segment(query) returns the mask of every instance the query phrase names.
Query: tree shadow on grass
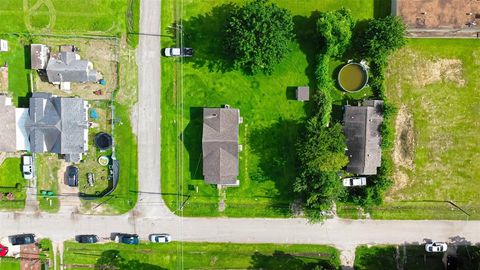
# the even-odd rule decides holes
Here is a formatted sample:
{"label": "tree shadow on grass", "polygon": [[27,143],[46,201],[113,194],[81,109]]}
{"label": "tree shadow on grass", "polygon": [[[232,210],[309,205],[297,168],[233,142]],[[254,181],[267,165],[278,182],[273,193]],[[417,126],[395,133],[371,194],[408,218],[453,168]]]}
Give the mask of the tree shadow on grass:
{"label": "tree shadow on grass", "polygon": [[249,169],[249,176],[251,181],[257,182],[274,181],[277,192],[272,192],[273,201],[273,205],[280,213],[289,214],[290,210],[289,206],[294,200],[296,195],[293,191],[293,183],[297,175],[297,164],[296,145],[299,135],[303,129],[303,124],[295,120],[285,120],[280,118],[277,122],[267,127],[252,130],[248,135],[248,146],[251,152],[258,157],[258,166]]}
{"label": "tree shadow on grass", "polygon": [[101,253],[101,257],[97,260],[95,265],[95,269],[99,269],[104,270],[108,269],[131,270],[136,270],[140,269],[145,270],[164,270],[168,269],[155,265],[141,262],[138,260],[128,260],[122,257],[118,250],[107,250]]}
{"label": "tree shadow on grass", "polygon": [[235,6],[234,4],[230,3],[221,5],[215,6],[208,13],[189,18],[189,19],[183,22],[184,41],[185,47],[192,47],[195,52],[194,56],[186,60],[192,62],[195,68],[207,66],[210,71],[221,72],[223,73],[232,69],[233,60],[226,52],[226,44],[224,31],[227,20]]}
{"label": "tree shadow on grass", "polygon": [[203,107],[190,107],[190,120],[187,126],[183,132],[183,142],[188,152],[189,156],[189,163],[190,179],[203,179],[203,172],[202,168],[203,164],[202,149],[202,139],[203,117]]}
{"label": "tree shadow on grass", "polygon": [[[322,46],[322,42],[317,30],[316,24],[319,17],[321,13],[319,11],[315,11],[308,17],[297,15],[293,17],[295,37],[300,46],[301,51],[305,54],[307,61],[308,65],[305,70],[305,74],[308,78],[309,82],[308,85],[310,88],[310,99],[314,94],[316,86],[315,70],[317,63],[317,56],[321,50]],[[304,106],[305,112],[310,116],[312,108],[311,102],[306,102]]]}
{"label": "tree shadow on grass", "polygon": [[310,256],[294,255],[286,253],[282,251],[277,250],[271,255],[267,255],[256,252],[251,257],[251,266],[247,269],[259,269],[294,270],[333,269],[338,269],[331,264],[328,257],[325,258],[316,256],[314,257]]}

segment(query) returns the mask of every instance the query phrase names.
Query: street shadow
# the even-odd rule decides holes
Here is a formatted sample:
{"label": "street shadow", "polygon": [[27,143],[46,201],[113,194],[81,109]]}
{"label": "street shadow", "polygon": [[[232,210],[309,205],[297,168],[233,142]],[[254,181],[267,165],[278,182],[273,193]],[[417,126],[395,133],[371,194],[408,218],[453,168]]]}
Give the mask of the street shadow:
{"label": "street shadow", "polygon": [[274,203],[282,214],[286,214],[290,213],[289,205],[293,202],[296,196],[293,190],[293,184],[297,175],[298,162],[296,151],[296,143],[305,126],[297,120],[287,120],[279,118],[277,122],[267,127],[262,127],[252,130],[248,135],[248,145],[252,154],[258,157],[258,164],[250,163],[249,168],[249,176],[251,181],[260,182],[273,181],[275,184],[275,189],[279,192],[271,195]]}
{"label": "street shadow", "polygon": [[100,258],[98,258],[95,264],[95,269],[108,269],[131,270],[136,270],[140,269],[145,270],[164,270],[168,269],[155,265],[142,262],[136,259],[130,260],[123,258],[118,250],[107,250],[102,252]]}
{"label": "street shadow", "polygon": [[182,134],[184,146],[188,152],[189,158],[189,163],[190,179],[203,179],[203,172],[202,139],[203,117],[203,107],[189,107],[190,115],[190,120],[188,124]]}
{"label": "street shadow", "polygon": [[[194,56],[185,60],[193,63],[194,67],[207,67],[210,71],[221,72],[223,73],[232,69],[233,64],[233,60],[226,50],[225,31],[224,31],[227,21],[236,6],[231,3],[214,6],[207,14],[201,14],[184,21],[182,26],[184,38],[184,46],[194,48]],[[178,27],[173,27],[170,29],[178,29]],[[179,25],[175,23],[173,25]],[[179,30],[173,30],[174,32]]]}
{"label": "street shadow", "polygon": [[292,255],[284,252],[276,250],[273,254],[267,255],[256,252],[251,256],[251,266],[247,269],[261,269],[290,270],[305,270],[318,269],[333,270],[338,268],[334,266],[331,262],[333,259],[330,254],[325,254],[314,252],[307,254]]}

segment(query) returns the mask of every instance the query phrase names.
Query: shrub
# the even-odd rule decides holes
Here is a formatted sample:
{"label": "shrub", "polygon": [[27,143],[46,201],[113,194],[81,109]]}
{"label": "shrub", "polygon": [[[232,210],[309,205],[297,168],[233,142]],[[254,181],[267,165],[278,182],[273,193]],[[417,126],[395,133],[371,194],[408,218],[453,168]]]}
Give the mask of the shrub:
{"label": "shrub", "polygon": [[290,12],[266,0],[257,0],[248,3],[242,7],[234,9],[227,22],[225,33],[228,54],[232,55],[235,67],[241,69],[250,74],[254,74],[261,71],[267,74],[272,74],[275,65],[281,61],[289,51],[288,47],[294,36],[293,31],[293,18]]}
{"label": "shrub", "polygon": [[351,43],[352,34],[352,30],[355,24],[355,21],[351,15],[350,10],[343,8],[335,11],[325,12],[321,13],[319,18],[317,22],[317,30],[325,44],[325,49],[324,53],[333,57],[341,57],[345,52]]}

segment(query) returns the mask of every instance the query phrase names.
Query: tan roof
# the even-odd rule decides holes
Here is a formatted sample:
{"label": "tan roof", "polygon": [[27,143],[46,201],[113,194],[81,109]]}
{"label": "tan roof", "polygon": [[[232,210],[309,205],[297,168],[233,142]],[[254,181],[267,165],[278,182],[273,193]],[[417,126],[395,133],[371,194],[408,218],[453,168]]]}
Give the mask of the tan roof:
{"label": "tan roof", "polygon": [[239,109],[221,108],[204,108],[203,119],[202,147],[203,157],[203,174],[206,182],[212,184],[219,184],[232,185],[237,183],[238,170],[238,157],[239,147],[238,143]]}
{"label": "tan roof", "polygon": [[480,13],[480,1],[474,0],[393,0],[392,11],[393,9],[394,14],[402,17],[408,28],[413,29],[457,29],[468,28],[467,24],[476,21],[476,15]]}

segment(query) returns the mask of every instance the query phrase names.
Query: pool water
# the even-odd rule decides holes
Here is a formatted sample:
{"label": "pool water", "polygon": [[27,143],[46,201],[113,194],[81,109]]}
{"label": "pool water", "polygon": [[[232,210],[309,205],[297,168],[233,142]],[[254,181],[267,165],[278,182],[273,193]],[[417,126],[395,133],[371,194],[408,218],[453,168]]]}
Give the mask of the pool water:
{"label": "pool water", "polygon": [[347,91],[358,91],[362,89],[366,85],[367,81],[367,76],[368,76],[366,71],[363,67],[355,63],[351,63],[346,65],[341,69],[338,77],[340,86]]}

